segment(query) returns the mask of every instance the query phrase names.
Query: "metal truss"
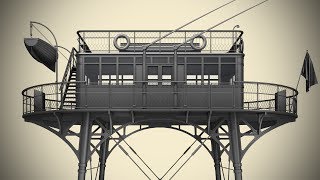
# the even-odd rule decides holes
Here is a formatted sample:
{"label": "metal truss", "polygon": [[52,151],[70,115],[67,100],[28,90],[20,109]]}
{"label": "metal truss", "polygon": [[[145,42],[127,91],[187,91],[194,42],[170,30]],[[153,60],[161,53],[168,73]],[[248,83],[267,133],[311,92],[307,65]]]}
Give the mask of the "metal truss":
{"label": "metal truss", "polygon": [[[228,168],[221,165],[221,157],[224,152],[234,164],[238,164],[241,172],[241,161],[248,150],[258,139],[272,130],[286,123],[279,120],[269,126],[263,126],[266,117],[270,115],[266,113],[257,113],[257,118],[255,121],[259,125],[252,125],[251,121],[241,118],[234,118],[231,112],[229,118],[222,116],[214,116],[212,112],[208,111],[207,125],[199,125],[195,124],[190,121],[190,111],[186,112],[184,121],[175,120],[167,121],[165,126],[158,126],[152,125],[152,120],[139,120],[135,118],[134,112],[131,112],[131,121],[121,125],[113,125],[112,112],[108,111],[108,119],[97,118],[87,113],[87,131],[88,136],[86,140],[88,149],[87,154],[84,156],[84,141],[80,141],[86,133],[81,132],[85,123],[85,118],[80,121],[64,121],[62,114],[54,113],[56,122],[38,121],[32,122],[48,130],[56,135],[65,142],[72,149],[79,161],[79,167],[86,171],[86,166],[95,152],[100,158],[98,166],[100,170],[99,180],[103,180],[106,161],[115,148],[119,147],[137,166],[146,176],[149,180],[152,178],[134,161],[130,154],[136,156],[152,174],[157,179],[163,179],[168,173],[187,153],[196,142],[200,145],[193,151],[187,160],[170,179],[172,179],[191,157],[196,154],[201,147],[204,147],[213,159],[215,163],[216,177],[217,180],[221,180],[221,171],[225,179],[224,168],[230,170],[230,163]],[[179,131],[196,139],[182,154],[178,159],[168,170],[162,177],[158,176],[126,141],[125,139],[139,132],[149,129],[157,128],[160,127]],[[232,132],[229,130],[233,128],[230,124],[234,121],[239,128],[239,155],[235,157],[235,149],[231,148],[233,141]],[[81,128],[79,132],[72,128],[79,127],[79,123]],[[71,138],[77,138],[76,144],[69,139]],[[211,147],[206,142],[208,139],[211,143]],[[115,142],[109,147],[109,141]],[[126,130],[130,125],[130,131]],[[235,166],[232,170],[237,171]],[[122,146],[122,141],[126,147]],[[238,115],[234,112],[234,116]]]}

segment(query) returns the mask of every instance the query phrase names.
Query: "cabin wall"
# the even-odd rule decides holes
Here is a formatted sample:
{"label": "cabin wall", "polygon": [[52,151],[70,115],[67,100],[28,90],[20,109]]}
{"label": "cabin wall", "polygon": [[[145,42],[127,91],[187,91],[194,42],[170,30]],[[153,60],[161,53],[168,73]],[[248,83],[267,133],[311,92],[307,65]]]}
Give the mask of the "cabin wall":
{"label": "cabin wall", "polygon": [[[189,107],[196,108],[219,108],[242,107],[242,87],[237,87],[233,85],[232,81],[243,81],[243,54],[190,54],[178,55],[177,78],[176,87],[172,81],[174,77],[173,66],[173,55],[160,54],[147,56],[146,62],[147,82],[144,90],[146,95],[145,102],[145,107],[164,108],[176,107],[185,108]],[[142,60],[142,55],[126,55],[122,54],[106,55],[83,54],[78,56],[77,67],[77,80],[88,82],[77,87],[77,106],[81,107],[96,108],[122,108],[143,107],[142,89],[143,85]],[[176,93],[177,103],[173,101]]]}

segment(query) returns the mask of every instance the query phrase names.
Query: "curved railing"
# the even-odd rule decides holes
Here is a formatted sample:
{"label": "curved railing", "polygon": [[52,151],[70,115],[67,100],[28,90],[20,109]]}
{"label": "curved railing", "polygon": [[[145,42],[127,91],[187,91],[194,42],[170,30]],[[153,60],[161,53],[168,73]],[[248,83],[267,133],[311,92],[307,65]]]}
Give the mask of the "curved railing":
{"label": "curved railing", "polygon": [[[233,82],[232,84],[218,85],[195,85],[184,82],[177,82],[171,81],[169,85],[168,82],[152,82],[153,85],[142,86],[149,82],[136,82],[126,85],[115,85],[111,84],[105,85],[91,85],[84,82],[72,82],[76,87],[75,92],[69,94],[68,91],[61,91],[59,87],[64,86],[70,82],[45,84],[34,86],[27,88],[22,91],[23,99],[23,113],[25,114],[42,111],[83,109],[111,109],[115,108],[136,109],[142,108],[147,109],[162,109],[166,108],[185,109],[236,109],[251,110],[274,111],[284,112],[293,114],[297,114],[297,97],[298,93],[295,89],[285,86],[271,83],[253,82]],[[64,95],[71,95],[65,98]],[[177,86],[173,86],[176,82]],[[158,84],[155,87],[154,83]]]}

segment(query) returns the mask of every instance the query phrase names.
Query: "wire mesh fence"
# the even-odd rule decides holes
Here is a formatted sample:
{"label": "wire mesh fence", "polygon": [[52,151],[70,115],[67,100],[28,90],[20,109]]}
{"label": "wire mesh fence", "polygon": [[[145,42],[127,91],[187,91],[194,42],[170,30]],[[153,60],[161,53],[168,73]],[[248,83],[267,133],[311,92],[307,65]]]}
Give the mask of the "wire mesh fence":
{"label": "wire mesh fence", "polygon": [[[173,51],[175,46],[180,45],[178,51],[191,52],[214,53],[237,52],[241,51],[240,47],[242,42],[241,39],[243,32],[241,31],[209,31],[201,35],[205,38],[200,38],[197,34],[201,33],[201,31],[177,31],[153,44],[146,51],[163,52]],[[102,53],[136,52],[140,52],[143,51],[143,47],[170,33],[170,31],[78,31],[79,41],[79,52]],[[194,49],[191,45],[192,42],[196,47]],[[128,48],[124,48],[127,44]],[[118,38],[120,34],[121,38]],[[197,38],[191,38],[195,36]]]}

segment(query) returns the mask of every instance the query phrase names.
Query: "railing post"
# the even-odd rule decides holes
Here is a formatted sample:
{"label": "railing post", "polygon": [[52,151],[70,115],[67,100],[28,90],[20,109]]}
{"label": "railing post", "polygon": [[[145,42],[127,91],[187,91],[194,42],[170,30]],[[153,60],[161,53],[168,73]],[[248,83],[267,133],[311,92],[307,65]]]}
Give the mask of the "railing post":
{"label": "railing post", "polygon": [[109,80],[108,87],[109,85],[108,92],[108,97],[109,95],[108,102],[108,107],[111,108],[111,80]]}
{"label": "railing post", "polygon": [[291,112],[291,98],[290,97],[288,98],[289,102],[289,107],[288,110],[290,114]]}
{"label": "railing post", "polygon": [[132,106],[133,108],[136,107],[136,94],[135,96],[136,92],[136,82],[133,82],[132,95]]}
{"label": "railing post", "polygon": [[257,110],[259,110],[259,83],[257,83],[257,95],[256,93],[257,97],[256,96],[257,100],[256,98],[257,107]]}
{"label": "railing post", "polygon": [[211,96],[212,93],[211,92],[212,88],[211,90],[212,87],[210,82],[208,82],[209,88],[209,109],[213,108],[212,107],[212,94]]}
{"label": "railing post", "polygon": [[133,49],[134,47],[134,52],[137,52],[135,51],[136,49],[136,32],[134,30],[133,35],[133,40],[134,44]]}
{"label": "railing post", "polygon": [[232,90],[233,96],[232,94],[233,100],[233,107],[235,110],[235,84],[237,84],[233,81],[232,80],[233,85],[232,83]]}
{"label": "railing post", "polygon": [[110,40],[111,36],[110,38],[110,32],[108,32],[108,51],[110,54]]}
{"label": "railing post", "polygon": [[143,52],[143,67],[142,69],[143,73],[142,73],[143,75],[142,82],[143,80],[142,85],[142,106],[145,107],[146,105],[146,84],[145,82],[147,81],[146,74],[147,69],[146,68],[146,49],[144,49]]}
{"label": "railing post", "polygon": [[211,31],[209,32],[210,36],[209,42],[210,46],[210,53],[212,53],[212,32]]}
{"label": "railing post", "polygon": [[85,108],[89,107],[88,106],[88,98],[87,95],[88,97],[87,93],[88,95],[87,88],[88,84],[86,82],[85,87],[85,100],[86,98]]}

